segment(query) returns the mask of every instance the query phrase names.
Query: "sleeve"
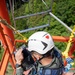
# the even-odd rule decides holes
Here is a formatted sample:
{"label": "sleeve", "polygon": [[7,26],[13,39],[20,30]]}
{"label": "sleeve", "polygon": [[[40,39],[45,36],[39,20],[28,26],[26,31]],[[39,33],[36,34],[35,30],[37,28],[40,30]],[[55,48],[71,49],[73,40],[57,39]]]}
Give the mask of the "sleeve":
{"label": "sleeve", "polygon": [[23,70],[20,66],[20,68],[16,68],[16,75],[23,75]]}

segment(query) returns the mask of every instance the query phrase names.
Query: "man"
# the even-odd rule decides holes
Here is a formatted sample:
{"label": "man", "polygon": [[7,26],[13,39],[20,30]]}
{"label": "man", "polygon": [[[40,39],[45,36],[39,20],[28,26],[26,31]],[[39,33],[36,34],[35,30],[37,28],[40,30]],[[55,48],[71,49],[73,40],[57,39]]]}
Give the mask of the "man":
{"label": "man", "polygon": [[27,71],[23,71],[22,67],[20,66],[22,63],[23,57],[22,53],[22,49],[17,52],[15,56],[16,60],[16,64],[18,64],[19,65],[16,70],[16,74],[19,75],[24,75],[22,74],[27,75],[74,75],[74,73],[65,73],[64,68],[63,61],[62,60],[62,56],[59,50],[56,49],[52,38],[50,34],[46,32],[42,31],[38,31],[40,32],[37,32],[31,35],[28,40],[28,51],[30,51],[31,55],[33,58],[34,60],[35,58],[36,65],[33,66],[35,66],[34,70],[33,68],[28,69]]}

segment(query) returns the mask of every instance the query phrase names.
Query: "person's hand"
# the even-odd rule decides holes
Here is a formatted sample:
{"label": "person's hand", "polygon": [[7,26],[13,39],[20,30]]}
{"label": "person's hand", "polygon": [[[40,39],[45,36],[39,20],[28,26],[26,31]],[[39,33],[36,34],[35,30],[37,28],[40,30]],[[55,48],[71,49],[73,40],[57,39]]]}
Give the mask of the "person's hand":
{"label": "person's hand", "polygon": [[24,75],[28,75],[30,73],[31,69],[28,70],[23,72]]}
{"label": "person's hand", "polygon": [[72,72],[68,72],[66,73],[62,74],[64,75],[74,75],[74,73]]}
{"label": "person's hand", "polygon": [[22,60],[23,60],[22,49],[20,49],[20,51],[19,49],[15,55],[16,63],[20,65]]}

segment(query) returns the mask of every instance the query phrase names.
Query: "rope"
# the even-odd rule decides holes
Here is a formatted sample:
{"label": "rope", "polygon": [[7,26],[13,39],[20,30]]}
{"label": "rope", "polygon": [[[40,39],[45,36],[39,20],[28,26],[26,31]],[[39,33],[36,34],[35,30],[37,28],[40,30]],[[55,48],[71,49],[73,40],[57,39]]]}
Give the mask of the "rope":
{"label": "rope", "polygon": [[23,41],[24,39],[27,43],[27,38],[24,36],[19,32],[12,26],[8,23],[7,23],[5,19],[2,19],[0,16],[0,22],[7,26],[9,28],[13,30],[14,31],[23,38]]}
{"label": "rope", "polygon": [[43,0],[42,1],[47,8],[49,8],[45,1]]}
{"label": "rope", "polygon": [[74,62],[68,55],[69,50],[73,41],[72,40],[73,36],[74,37],[75,28],[75,24],[74,27],[70,36],[70,38],[67,45],[66,50],[63,52],[62,53],[63,56],[65,56],[67,63],[67,65],[65,67],[65,72],[68,72],[74,64]]}
{"label": "rope", "polygon": [[66,59],[68,57],[68,53],[71,45],[73,41],[72,40],[73,36],[74,37],[75,28],[75,24],[73,29],[69,40],[65,51],[63,53],[62,51],[63,57],[64,55]]}

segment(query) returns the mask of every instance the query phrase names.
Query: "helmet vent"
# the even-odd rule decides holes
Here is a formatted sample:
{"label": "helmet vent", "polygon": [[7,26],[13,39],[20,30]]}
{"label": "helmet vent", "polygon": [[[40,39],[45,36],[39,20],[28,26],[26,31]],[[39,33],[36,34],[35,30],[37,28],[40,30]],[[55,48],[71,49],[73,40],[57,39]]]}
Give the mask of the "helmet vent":
{"label": "helmet vent", "polygon": [[36,39],[31,39],[28,41],[36,41]]}
{"label": "helmet vent", "polygon": [[46,42],[41,41],[44,46],[43,50],[49,45],[45,43]]}

